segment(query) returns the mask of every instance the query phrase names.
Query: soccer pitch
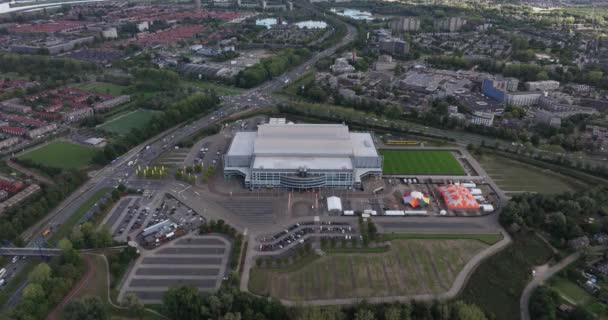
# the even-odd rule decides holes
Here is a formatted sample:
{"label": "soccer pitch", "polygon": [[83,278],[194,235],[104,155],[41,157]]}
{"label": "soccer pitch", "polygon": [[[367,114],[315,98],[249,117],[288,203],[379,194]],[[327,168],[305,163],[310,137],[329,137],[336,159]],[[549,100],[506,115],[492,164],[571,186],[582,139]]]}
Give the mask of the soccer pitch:
{"label": "soccer pitch", "polygon": [[384,159],[383,170],[384,175],[465,175],[465,171],[454,157],[450,151],[414,150],[379,150]]}
{"label": "soccer pitch", "polygon": [[115,134],[122,135],[128,134],[131,130],[135,128],[140,129],[144,128],[152,118],[161,112],[150,110],[140,109],[129,113],[118,116],[98,126],[102,130],[111,133]]}
{"label": "soccer pitch", "polygon": [[17,157],[20,159],[26,159],[50,167],[62,169],[79,169],[88,165],[91,164],[93,158],[98,151],[97,149],[67,142],[61,141],[55,141],[38,148],[36,148]]}

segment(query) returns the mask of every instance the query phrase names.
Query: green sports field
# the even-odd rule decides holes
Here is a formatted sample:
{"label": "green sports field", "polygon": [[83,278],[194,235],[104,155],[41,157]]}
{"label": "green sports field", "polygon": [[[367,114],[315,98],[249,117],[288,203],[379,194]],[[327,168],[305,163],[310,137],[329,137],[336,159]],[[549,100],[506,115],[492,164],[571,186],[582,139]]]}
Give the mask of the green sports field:
{"label": "green sports field", "polygon": [[140,129],[146,126],[146,124],[156,115],[160,113],[157,111],[140,109],[126,114],[120,115],[106,122],[98,127],[104,131],[115,134],[123,135],[129,133],[132,129],[136,128]]}
{"label": "green sports field", "polygon": [[27,159],[46,166],[63,169],[77,169],[85,167],[90,164],[93,158],[98,151],[97,149],[63,141],[55,141],[38,148],[31,150],[17,157],[20,159]]}
{"label": "green sports field", "polygon": [[458,162],[450,151],[416,150],[379,150],[384,158],[383,171],[384,175],[465,175],[465,171]]}

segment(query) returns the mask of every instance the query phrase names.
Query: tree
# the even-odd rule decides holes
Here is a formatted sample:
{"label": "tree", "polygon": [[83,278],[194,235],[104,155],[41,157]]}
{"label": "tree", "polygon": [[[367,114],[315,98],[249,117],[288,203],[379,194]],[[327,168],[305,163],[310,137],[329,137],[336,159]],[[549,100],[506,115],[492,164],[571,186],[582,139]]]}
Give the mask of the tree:
{"label": "tree", "polygon": [[139,319],[143,319],[144,315],[144,306],[139,299],[134,293],[129,293],[125,296],[125,300],[123,304],[126,307],[131,311],[131,313]]}
{"label": "tree", "polygon": [[110,316],[107,310],[102,302],[98,298],[94,297],[90,297],[79,300],[73,301],[67,304],[64,310],[63,320],[109,320]]}
{"label": "tree", "polygon": [[387,308],[386,307],[384,314],[384,319],[387,320],[400,320],[401,318],[401,308],[400,308],[397,306],[391,306]]}
{"label": "tree", "polygon": [[28,277],[28,281],[35,284],[43,284],[51,278],[51,269],[49,265],[45,263],[40,263],[29,273]]}
{"label": "tree", "polygon": [[202,299],[197,289],[191,286],[180,286],[169,289],[165,294],[163,298],[163,308],[167,316],[172,319],[191,320],[199,319],[200,315],[200,311],[203,304]]}
{"label": "tree", "polygon": [[454,312],[456,316],[456,319],[463,320],[485,320],[487,319],[484,313],[476,306],[471,304],[467,304],[459,301],[454,306]]}
{"label": "tree", "polygon": [[360,309],[355,313],[355,320],[375,320],[376,318],[374,314],[371,310],[364,308]]}

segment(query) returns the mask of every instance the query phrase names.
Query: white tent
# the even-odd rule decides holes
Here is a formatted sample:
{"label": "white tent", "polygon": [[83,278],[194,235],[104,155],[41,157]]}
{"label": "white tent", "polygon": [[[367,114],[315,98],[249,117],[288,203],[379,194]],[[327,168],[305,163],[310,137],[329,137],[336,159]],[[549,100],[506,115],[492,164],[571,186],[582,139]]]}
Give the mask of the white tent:
{"label": "white tent", "polygon": [[340,197],[332,196],[327,198],[327,205],[328,211],[342,211],[342,205]]}

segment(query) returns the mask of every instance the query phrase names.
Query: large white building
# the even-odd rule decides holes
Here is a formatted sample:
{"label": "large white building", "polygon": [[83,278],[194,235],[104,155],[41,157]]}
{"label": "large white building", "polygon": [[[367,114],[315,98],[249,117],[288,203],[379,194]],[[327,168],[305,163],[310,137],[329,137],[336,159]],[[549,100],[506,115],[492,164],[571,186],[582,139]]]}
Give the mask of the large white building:
{"label": "large white building", "polygon": [[252,188],[269,187],[281,187],[299,189],[330,187],[361,187],[361,179],[367,176],[379,176],[382,172],[382,159],[378,154],[370,134],[350,132],[347,126],[340,124],[265,124],[259,126],[257,132],[237,132],[224,159],[224,177],[242,176],[246,187]]}

